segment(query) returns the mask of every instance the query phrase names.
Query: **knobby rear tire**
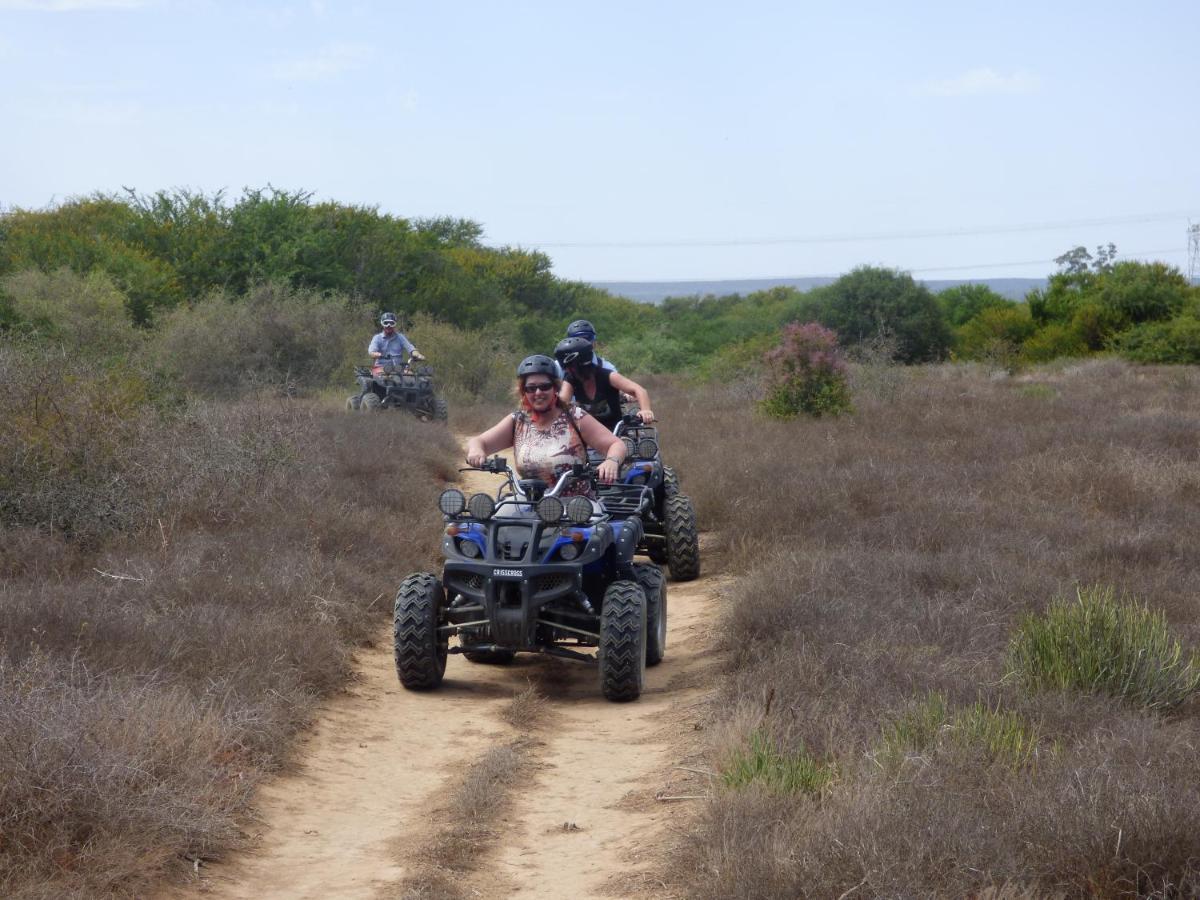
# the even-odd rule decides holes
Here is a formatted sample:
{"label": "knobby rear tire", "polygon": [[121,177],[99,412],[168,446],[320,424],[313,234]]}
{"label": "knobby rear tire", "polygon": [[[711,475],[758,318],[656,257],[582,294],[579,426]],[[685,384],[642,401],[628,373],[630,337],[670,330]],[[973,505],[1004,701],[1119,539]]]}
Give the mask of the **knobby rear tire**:
{"label": "knobby rear tire", "polygon": [[676,494],[667,498],[664,505],[666,516],[666,537],[668,564],[671,577],[677,581],[687,581],[697,578],[700,573],[700,553],[694,508],[689,496],[682,494]]}
{"label": "knobby rear tire", "polygon": [[646,666],[654,666],[659,664],[665,656],[667,632],[667,583],[662,571],[657,565],[639,563],[634,566],[636,578],[646,597],[647,615],[646,638]]}

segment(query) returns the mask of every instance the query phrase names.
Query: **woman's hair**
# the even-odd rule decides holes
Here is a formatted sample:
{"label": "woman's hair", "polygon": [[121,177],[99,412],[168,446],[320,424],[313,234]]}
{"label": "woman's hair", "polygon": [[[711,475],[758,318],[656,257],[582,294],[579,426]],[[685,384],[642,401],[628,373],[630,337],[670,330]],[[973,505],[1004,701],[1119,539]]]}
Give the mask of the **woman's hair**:
{"label": "woman's hair", "polygon": [[[528,402],[528,397],[523,390],[525,379],[530,376],[526,375],[524,376],[518,376],[515,381],[514,390],[518,405],[524,412],[531,412],[532,408]],[[567,409],[566,405],[561,401],[560,392],[563,381],[557,378],[551,378],[554,388],[555,406],[560,409]]]}

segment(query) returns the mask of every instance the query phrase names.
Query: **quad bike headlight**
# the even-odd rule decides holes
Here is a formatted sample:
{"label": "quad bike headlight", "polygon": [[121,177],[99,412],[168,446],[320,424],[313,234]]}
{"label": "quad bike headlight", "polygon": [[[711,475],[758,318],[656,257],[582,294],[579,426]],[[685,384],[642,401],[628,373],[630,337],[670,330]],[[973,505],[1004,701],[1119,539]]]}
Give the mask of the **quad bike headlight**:
{"label": "quad bike headlight", "polygon": [[488,520],[493,514],[495,510],[495,503],[492,497],[485,493],[480,492],[473,495],[469,500],[467,506],[468,511],[473,518],[481,520]]}
{"label": "quad bike headlight", "polygon": [[439,496],[438,505],[440,510],[444,515],[452,517],[459,515],[465,507],[465,498],[463,494],[460,490],[451,488],[446,490]]}
{"label": "quad bike headlight", "polygon": [[536,512],[540,519],[545,523],[550,524],[559,522],[563,518],[564,508],[562,502],[556,497],[548,496],[543,498],[536,504]]}
{"label": "quad bike headlight", "polygon": [[568,519],[572,524],[579,525],[586,525],[591,519],[593,509],[591,501],[587,498],[582,496],[575,496],[568,500],[566,507],[566,514]]}
{"label": "quad bike headlight", "polygon": [[658,445],[656,441],[649,438],[645,438],[638,443],[637,450],[637,457],[644,459],[653,459],[658,453]]}
{"label": "quad bike headlight", "polygon": [[471,540],[459,540],[457,543],[458,550],[465,556],[473,559],[478,558],[483,554],[478,544]]}
{"label": "quad bike headlight", "polygon": [[559,557],[564,561],[572,561],[578,557],[581,549],[581,544],[572,542],[564,544],[559,547]]}
{"label": "quad bike headlight", "polygon": [[626,447],[627,453],[627,458],[632,458],[636,456],[637,452],[637,447],[634,441],[631,437],[622,437],[622,440]]}

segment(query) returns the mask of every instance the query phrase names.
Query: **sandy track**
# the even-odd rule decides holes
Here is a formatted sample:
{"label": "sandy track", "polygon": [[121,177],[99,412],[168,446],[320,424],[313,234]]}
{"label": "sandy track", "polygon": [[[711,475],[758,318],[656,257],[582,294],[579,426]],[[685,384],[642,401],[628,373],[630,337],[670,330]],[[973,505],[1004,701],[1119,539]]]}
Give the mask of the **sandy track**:
{"label": "sandy track", "polygon": [[370,898],[394,895],[414,859],[396,847],[409,847],[418,855],[430,812],[469,762],[513,735],[498,714],[512,696],[534,683],[549,697],[549,721],[541,733],[532,782],[518,790],[495,845],[484,850],[470,879],[471,892],[494,896],[551,897],[629,896],[657,885],[655,869],[668,824],[678,812],[676,802],[656,799],[681,793],[672,783],[695,779],[675,769],[694,737],[692,706],[704,696],[714,580],[710,576],[687,584],[669,583],[667,658],[647,673],[647,690],[636,703],[614,704],[602,699],[595,667],[527,655],[504,667],[471,664],[459,655],[451,655],[443,687],[430,693],[407,692],[397,682],[391,656],[390,629],[381,633],[377,645],[358,654],[359,678],[351,689],[327,702],[298,754],[297,770],[268,784],[260,791],[261,837],[255,850],[207,868],[197,886],[171,895],[231,898]]}

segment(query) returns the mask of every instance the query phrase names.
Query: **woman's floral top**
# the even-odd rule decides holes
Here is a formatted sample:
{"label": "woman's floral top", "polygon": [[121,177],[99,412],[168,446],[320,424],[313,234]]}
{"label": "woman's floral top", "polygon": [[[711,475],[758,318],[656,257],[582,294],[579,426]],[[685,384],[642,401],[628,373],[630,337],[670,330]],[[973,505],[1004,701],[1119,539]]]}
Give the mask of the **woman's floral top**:
{"label": "woman's floral top", "polygon": [[[568,410],[560,409],[557,417],[544,427],[536,425],[527,411],[521,410],[513,413],[515,468],[522,479],[541,479],[548,488],[553,486],[564,472],[569,471],[574,463],[587,463],[586,447],[576,427],[571,424],[567,416],[573,416],[576,422],[587,413],[573,404]],[[578,481],[564,489],[563,496],[580,495],[593,496],[588,481]]]}

